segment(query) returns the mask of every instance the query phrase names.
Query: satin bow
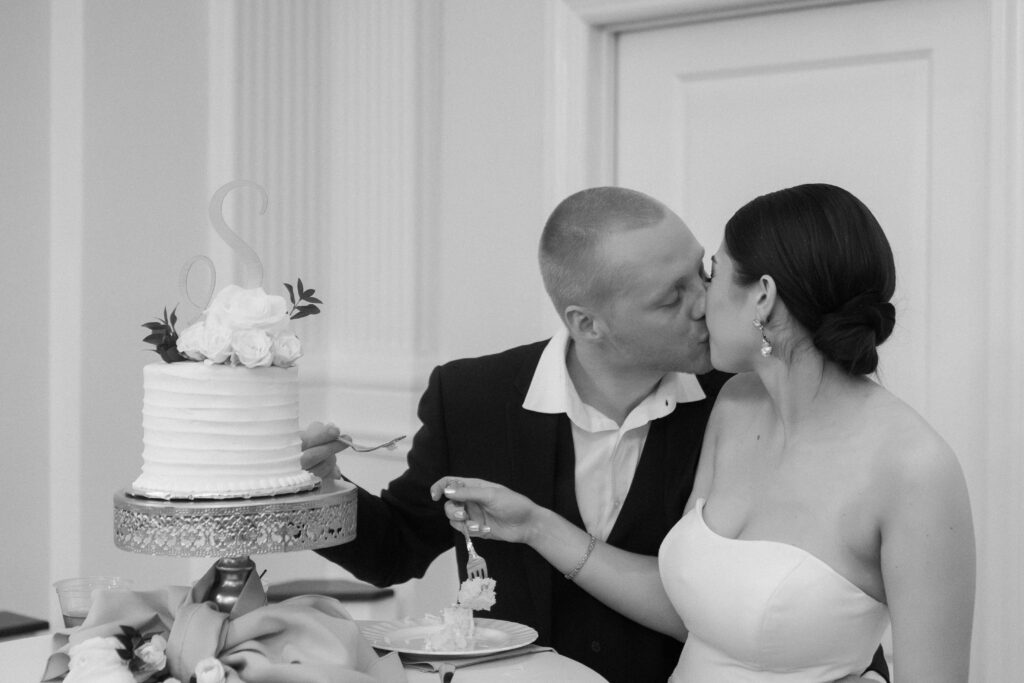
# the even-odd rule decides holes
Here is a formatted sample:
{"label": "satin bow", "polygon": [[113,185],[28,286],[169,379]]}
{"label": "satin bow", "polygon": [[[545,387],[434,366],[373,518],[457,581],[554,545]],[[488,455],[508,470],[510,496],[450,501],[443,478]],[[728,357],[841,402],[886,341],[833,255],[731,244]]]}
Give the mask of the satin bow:
{"label": "satin bow", "polygon": [[341,603],[335,599],[317,595],[301,596],[269,605],[259,577],[251,574],[230,614],[219,611],[214,603],[204,600],[216,578],[216,569],[212,567],[192,588],[173,586],[147,591],[119,589],[98,592],[83,626],[68,633],[54,634],[54,648],[41,681],[59,681],[68,673],[69,648],[92,637],[119,635],[122,625],[131,626],[143,633],[161,632],[167,639],[167,657],[171,675],[188,682],[200,660],[214,655],[225,665],[227,683],[394,683],[407,681],[397,653],[379,658]]}

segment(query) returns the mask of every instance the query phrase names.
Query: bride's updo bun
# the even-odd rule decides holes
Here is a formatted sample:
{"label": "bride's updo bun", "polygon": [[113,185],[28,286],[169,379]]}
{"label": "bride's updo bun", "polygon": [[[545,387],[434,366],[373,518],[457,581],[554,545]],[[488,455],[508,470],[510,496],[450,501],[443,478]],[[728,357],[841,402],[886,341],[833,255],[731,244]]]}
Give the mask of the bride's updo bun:
{"label": "bride's updo bun", "polygon": [[889,337],[895,324],[895,309],[890,302],[895,286],[895,269],[891,249],[883,231],[869,209],[849,192],[831,185],[811,183],[760,196],[737,211],[725,227],[725,245],[734,267],[736,281],[743,286],[769,274],[775,281],[777,293],[791,315],[809,332],[814,345],[823,355],[853,375],[874,373],[878,364],[877,347]]}
{"label": "bride's updo bun", "polygon": [[853,299],[839,310],[822,316],[820,325],[813,335],[813,343],[828,357],[853,374],[869,374],[877,368],[878,361],[877,346],[884,342],[891,334],[895,321],[895,311],[892,303],[879,301],[878,292],[870,292]]}

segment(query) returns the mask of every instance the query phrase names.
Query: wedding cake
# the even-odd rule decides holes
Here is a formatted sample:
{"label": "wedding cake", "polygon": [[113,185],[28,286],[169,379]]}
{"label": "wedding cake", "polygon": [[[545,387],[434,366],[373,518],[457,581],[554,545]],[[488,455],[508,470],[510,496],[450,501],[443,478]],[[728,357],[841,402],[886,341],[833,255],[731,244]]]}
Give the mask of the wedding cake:
{"label": "wedding cake", "polygon": [[320,479],[301,468],[300,457],[298,371],[294,364],[301,355],[301,344],[290,328],[290,320],[319,311],[312,290],[304,290],[300,279],[297,290],[286,284],[292,303],[290,309],[283,297],[268,295],[261,287],[244,288],[231,284],[216,295],[199,320],[177,334],[175,313],[145,325],[152,333],[145,340],[154,344],[163,361],[144,366],[143,433],[142,473],[131,486],[134,494],[163,499],[206,499],[245,498],[293,493],[314,488]]}

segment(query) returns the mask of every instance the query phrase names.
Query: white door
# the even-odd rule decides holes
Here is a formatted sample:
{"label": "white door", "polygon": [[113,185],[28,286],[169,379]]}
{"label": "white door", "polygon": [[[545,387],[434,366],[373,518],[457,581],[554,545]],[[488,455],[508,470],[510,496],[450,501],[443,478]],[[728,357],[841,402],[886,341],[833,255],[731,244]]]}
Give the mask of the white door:
{"label": "white door", "polygon": [[[827,182],[845,187],[864,201],[878,217],[893,247],[898,272],[896,331],[882,349],[881,381],[924,414],[960,455],[970,483],[984,480],[984,465],[977,447],[985,438],[986,285],[984,274],[988,252],[989,11],[987,3],[947,0],[885,0],[621,33],[617,45],[616,183],[648,192],[665,201],[685,219],[711,255],[719,246],[725,221],[746,201],[766,192],[806,182]],[[975,510],[986,502],[974,495]]]}

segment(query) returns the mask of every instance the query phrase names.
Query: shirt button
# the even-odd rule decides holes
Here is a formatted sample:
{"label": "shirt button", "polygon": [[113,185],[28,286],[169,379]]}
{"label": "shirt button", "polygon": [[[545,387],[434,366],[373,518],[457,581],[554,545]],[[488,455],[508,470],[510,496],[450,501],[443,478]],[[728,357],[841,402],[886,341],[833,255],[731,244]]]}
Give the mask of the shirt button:
{"label": "shirt button", "polygon": [[600,642],[595,640],[591,644],[591,648],[594,653],[599,653],[601,649],[601,645]]}

